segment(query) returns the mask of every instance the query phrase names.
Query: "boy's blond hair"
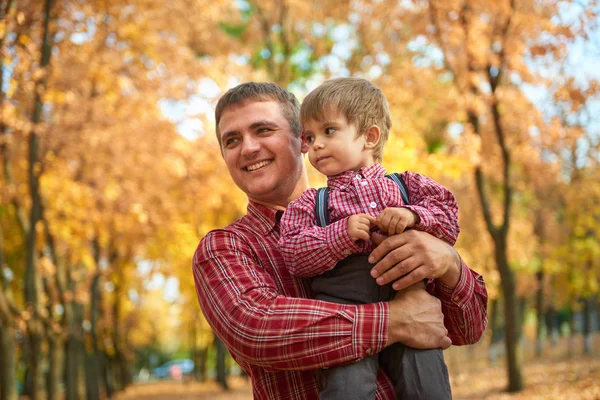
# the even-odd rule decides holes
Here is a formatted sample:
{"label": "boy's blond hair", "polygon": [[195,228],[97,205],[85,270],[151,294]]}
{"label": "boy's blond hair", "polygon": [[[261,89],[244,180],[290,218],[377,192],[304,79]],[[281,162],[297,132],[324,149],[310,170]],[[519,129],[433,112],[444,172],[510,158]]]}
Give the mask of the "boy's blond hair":
{"label": "boy's blond hair", "polygon": [[378,126],[381,133],[379,142],[373,149],[373,156],[380,163],[382,159],[384,146],[388,138],[392,123],[388,103],[381,90],[367,80],[358,78],[339,78],[326,81],[308,94],[301,105],[300,114],[301,123],[311,120],[324,121],[328,114],[338,112],[345,116],[349,123],[355,125],[359,136],[366,134],[368,128],[373,125]]}

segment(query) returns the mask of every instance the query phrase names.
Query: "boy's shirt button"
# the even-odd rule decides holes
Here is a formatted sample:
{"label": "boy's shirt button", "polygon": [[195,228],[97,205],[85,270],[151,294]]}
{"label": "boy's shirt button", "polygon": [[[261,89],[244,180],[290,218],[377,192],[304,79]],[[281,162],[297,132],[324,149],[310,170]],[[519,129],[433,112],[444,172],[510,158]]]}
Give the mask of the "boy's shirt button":
{"label": "boy's shirt button", "polygon": [[359,180],[363,177],[359,174],[356,174],[356,179],[360,179]]}
{"label": "boy's shirt button", "polygon": [[371,202],[369,205],[370,207],[374,209],[375,207],[376,209],[377,205],[375,202]]}

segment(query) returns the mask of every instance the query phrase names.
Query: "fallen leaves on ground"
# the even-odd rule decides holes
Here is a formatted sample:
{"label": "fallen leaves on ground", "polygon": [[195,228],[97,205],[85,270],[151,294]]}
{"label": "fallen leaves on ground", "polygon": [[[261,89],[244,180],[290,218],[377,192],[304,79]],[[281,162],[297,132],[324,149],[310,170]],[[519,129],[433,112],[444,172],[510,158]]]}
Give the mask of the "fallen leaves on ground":
{"label": "fallen leaves on ground", "polygon": [[[454,400],[556,400],[560,399],[579,400],[600,400],[600,360],[592,357],[583,358],[530,362],[523,367],[523,375],[526,387],[522,392],[511,394],[504,391],[507,385],[506,371],[500,363],[497,367],[483,369],[478,372],[469,372],[450,376]],[[252,399],[250,382],[238,377],[231,377],[227,380],[231,388],[229,392],[225,392],[213,381],[202,383],[187,383],[168,381],[135,385],[116,396],[116,400],[168,400],[172,399],[183,400],[248,400]]]}

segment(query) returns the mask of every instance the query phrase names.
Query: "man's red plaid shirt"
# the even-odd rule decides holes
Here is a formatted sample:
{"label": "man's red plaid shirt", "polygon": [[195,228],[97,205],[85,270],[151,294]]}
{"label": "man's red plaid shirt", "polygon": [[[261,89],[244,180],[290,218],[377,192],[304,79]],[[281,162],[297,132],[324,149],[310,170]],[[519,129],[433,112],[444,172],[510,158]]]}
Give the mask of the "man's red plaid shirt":
{"label": "man's red plaid shirt", "polygon": [[[279,221],[281,212],[250,201],[247,215],[225,228],[212,231],[203,238],[194,255],[193,272],[198,298],[205,317],[218,336],[222,339],[234,358],[252,379],[254,398],[259,400],[318,399],[319,387],[315,371],[321,368],[352,362],[382,350],[388,338],[389,308],[386,302],[356,306],[336,304],[312,300],[308,281],[290,276],[277,245],[280,237]],[[441,299],[445,322],[450,337],[455,345],[475,343],[482,335],[487,323],[487,294],[483,278],[463,264],[460,281],[453,291],[433,281],[427,289]],[[378,378],[377,399],[384,400],[396,398],[389,380],[381,371]]]}

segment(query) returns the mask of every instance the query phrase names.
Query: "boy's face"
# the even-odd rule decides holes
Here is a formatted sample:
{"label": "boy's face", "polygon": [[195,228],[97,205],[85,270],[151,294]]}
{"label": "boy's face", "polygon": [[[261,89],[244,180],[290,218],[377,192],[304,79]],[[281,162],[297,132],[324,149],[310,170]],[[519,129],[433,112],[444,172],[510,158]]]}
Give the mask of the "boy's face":
{"label": "boy's face", "polygon": [[357,136],[357,129],[355,125],[350,124],[345,116],[338,112],[331,112],[326,114],[326,118],[322,121],[310,120],[303,122],[303,142],[309,146],[308,154],[310,162],[318,171],[327,176],[334,176],[349,170],[356,171],[375,162],[371,150],[365,147],[366,139],[365,135]]}

